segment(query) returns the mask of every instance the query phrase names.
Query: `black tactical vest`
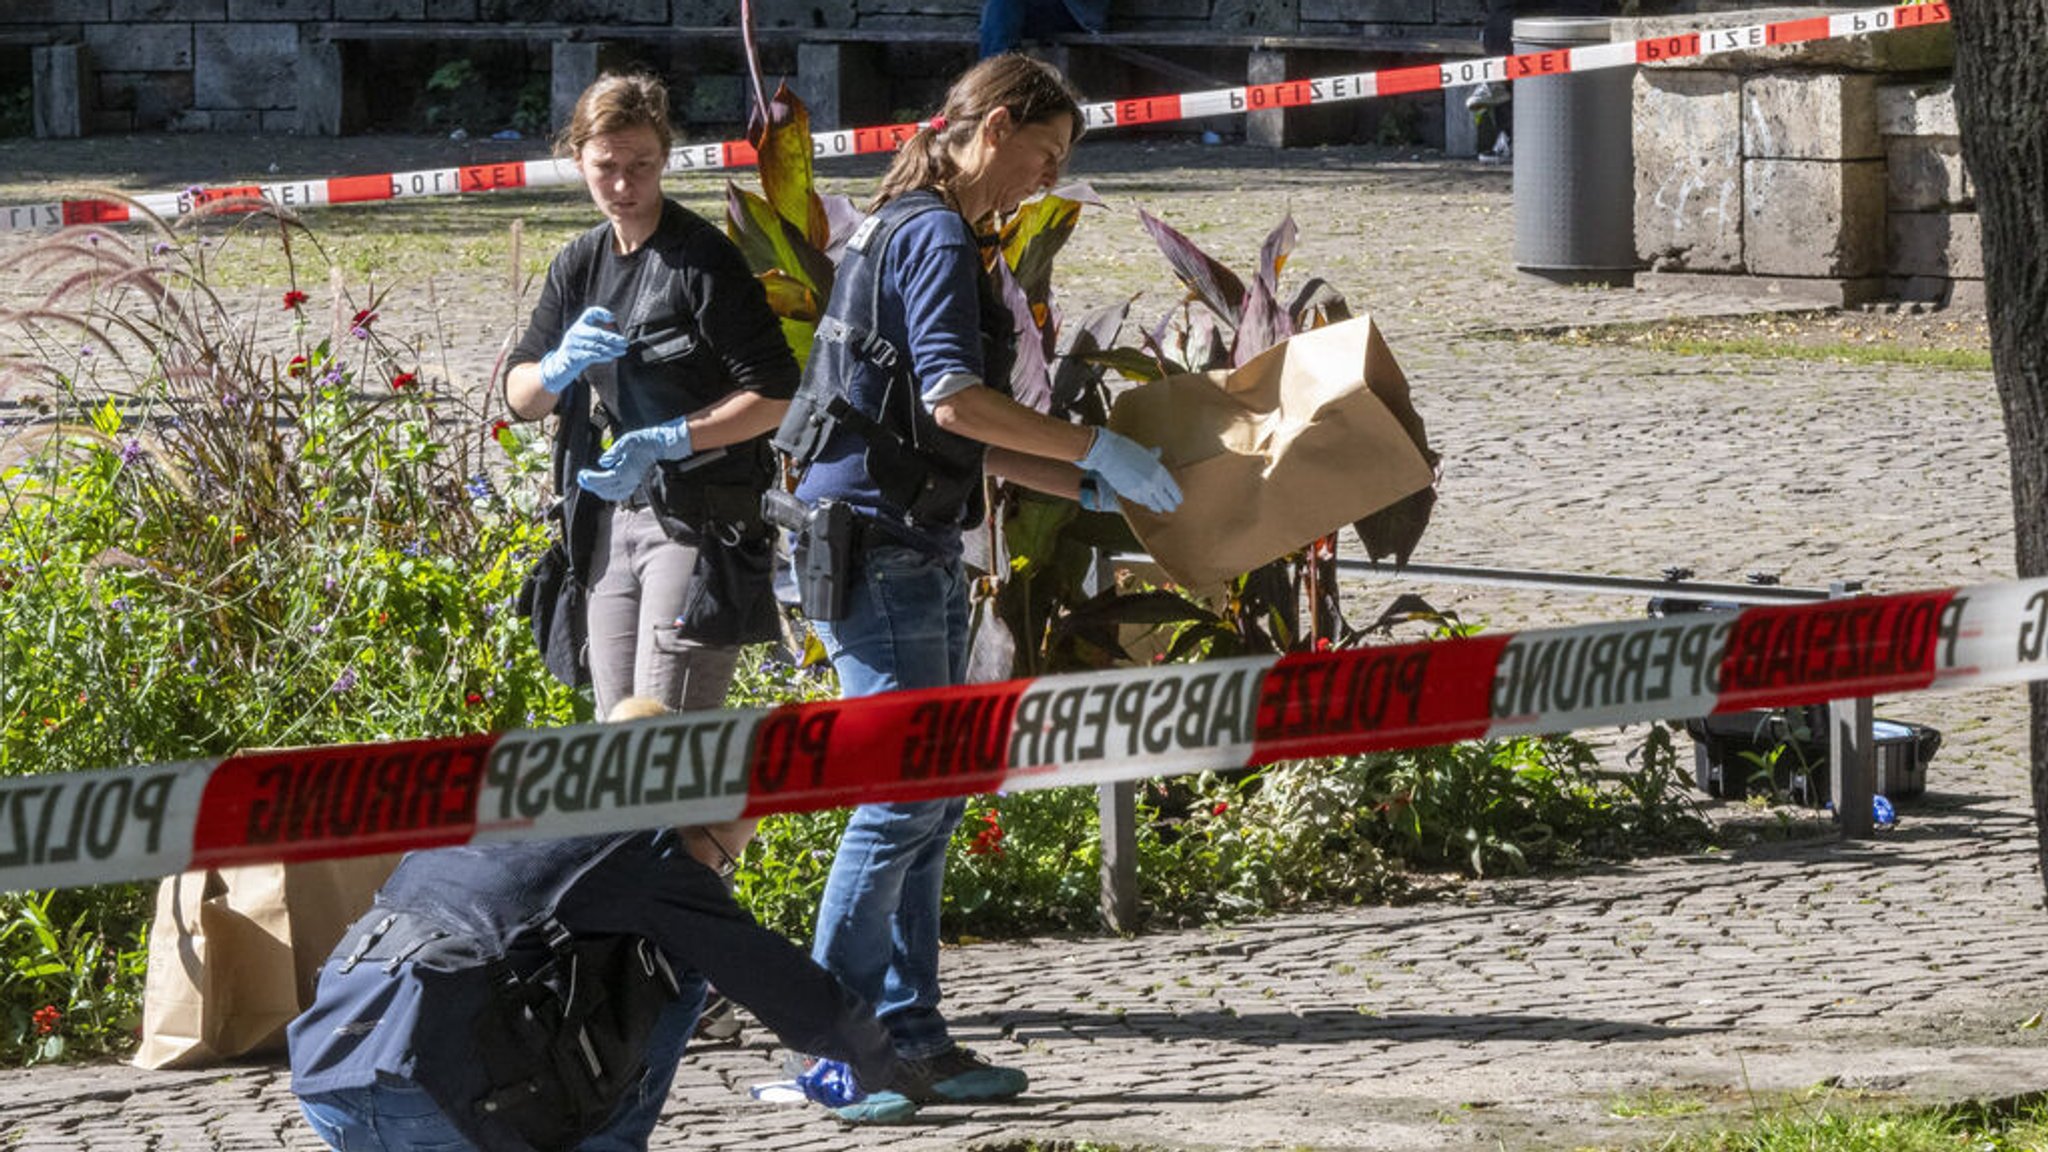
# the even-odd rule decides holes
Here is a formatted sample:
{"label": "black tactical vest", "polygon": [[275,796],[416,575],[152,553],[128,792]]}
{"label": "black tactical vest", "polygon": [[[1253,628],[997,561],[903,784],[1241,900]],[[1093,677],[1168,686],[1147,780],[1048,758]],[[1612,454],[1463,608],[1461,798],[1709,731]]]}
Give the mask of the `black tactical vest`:
{"label": "black tactical vest", "polygon": [[[940,428],[921,400],[908,349],[898,347],[879,333],[882,259],[891,239],[902,223],[929,211],[951,210],[935,192],[918,191],[895,198],[864,220],[851,237],[799,388],[772,444],[789,457],[798,476],[814,461],[832,435],[842,426],[863,439],[866,468],[888,504],[904,509],[909,522],[921,528],[971,527],[983,517],[982,484],[985,444]],[[992,276],[978,276],[984,384],[1009,396],[1017,339],[1008,306],[998,297]],[[888,379],[878,410],[868,411],[848,393],[857,364],[864,362],[883,372]]]}

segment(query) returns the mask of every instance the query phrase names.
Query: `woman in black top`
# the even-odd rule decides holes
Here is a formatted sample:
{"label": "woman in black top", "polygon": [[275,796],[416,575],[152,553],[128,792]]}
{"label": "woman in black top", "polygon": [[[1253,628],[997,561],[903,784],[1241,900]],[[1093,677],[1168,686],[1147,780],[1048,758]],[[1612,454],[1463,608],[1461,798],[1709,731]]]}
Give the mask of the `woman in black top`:
{"label": "woman in black top", "polygon": [[[507,404],[520,419],[564,416],[564,429],[579,428],[586,411],[612,443],[596,460],[594,445],[564,443],[577,482],[566,492],[573,568],[588,588],[588,663],[599,716],[629,696],[651,697],[671,709],[691,711],[721,706],[739,648],[773,611],[767,566],[770,532],[759,520],[759,496],[775,475],[764,435],[776,427],[798,380],[798,367],[761,287],[735,247],[715,227],[663,195],[660,180],[673,143],[665,89],[649,76],[605,75],[581,95],[558,150],[573,160],[605,220],[557,255],[505,381]],[[723,563],[741,552],[750,564]]]}

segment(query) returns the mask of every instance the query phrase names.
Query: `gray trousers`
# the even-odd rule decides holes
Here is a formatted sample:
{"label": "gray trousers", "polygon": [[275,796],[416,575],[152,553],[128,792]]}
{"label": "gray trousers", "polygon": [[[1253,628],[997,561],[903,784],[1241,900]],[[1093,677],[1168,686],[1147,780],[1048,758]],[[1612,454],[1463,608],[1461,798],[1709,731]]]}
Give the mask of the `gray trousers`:
{"label": "gray trousers", "polygon": [[706,645],[677,636],[674,624],[685,603],[698,550],[671,540],[648,508],[609,507],[600,513],[587,607],[588,651],[598,718],[606,718],[620,701],[635,695],[653,700],[672,711],[713,710],[722,707],[740,650],[736,647]]}

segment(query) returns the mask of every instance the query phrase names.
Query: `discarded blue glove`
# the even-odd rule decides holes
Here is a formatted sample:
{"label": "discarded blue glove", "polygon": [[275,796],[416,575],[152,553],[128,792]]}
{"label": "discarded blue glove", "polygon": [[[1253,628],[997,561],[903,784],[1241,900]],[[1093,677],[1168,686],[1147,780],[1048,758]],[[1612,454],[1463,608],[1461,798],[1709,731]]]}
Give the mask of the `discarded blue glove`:
{"label": "discarded blue glove", "polygon": [[1078,463],[1083,470],[1098,474],[1118,495],[1159,513],[1171,512],[1181,504],[1182,493],[1172,475],[1160,461],[1160,449],[1147,447],[1105,428],[1097,428],[1094,442]]}
{"label": "discarded blue glove", "polygon": [[686,416],[665,423],[622,434],[600,457],[597,468],[579,470],[577,481],[583,488],[604,499],[617,502],[632,494],[657,462],[682,460],[693,453]]}
{"label": "discarded blue glove", "polygon": [[1873,825],[1878,828],[1891,828],[1896,826],[1897,818],[1893,806],[1884,795],[1878,794],[1873,796]]}
{"label": "discarded blue glove", "polygon": [[830,1108],[839,1108],[861,1101],[867,1094],[859,1085],[850,1067],[841,1061],[819,1059],[797,1077],[796,1083],[807,1099]]}
{"label": "discarded blue glove", "polygon": [[1113,512],[1120,511],[1117,494],[1113,486],[1097,472],[1085,472],[1079,487],[1078,502],[1083,509],[1092,512]]}
{"label": "discarded blue glove", "polygon": [[594,306],[586,309],[569,328],[556,348],[543,356],[539,363],[542,385],[552,395],[566,390],[588,367],[614,360],[624,355],[628,348],[627,339],[615,330],[615,318],[609,310]]}

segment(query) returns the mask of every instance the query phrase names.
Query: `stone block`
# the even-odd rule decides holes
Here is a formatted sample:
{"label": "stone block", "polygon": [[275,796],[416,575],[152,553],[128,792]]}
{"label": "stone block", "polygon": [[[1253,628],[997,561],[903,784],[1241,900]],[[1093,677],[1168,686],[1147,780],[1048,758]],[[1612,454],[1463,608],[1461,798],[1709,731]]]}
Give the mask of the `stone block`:
{"label": "stone block", "polygon": [[[739,75],[700,73],[694,76],[682,108],[684,121],[691,124],[725,124],[744,123],[748,101],[745,80]],[[820,123],[814,119],[814,126]]]}
{"label": "stone block", "polygon": [[1889,215],[1888,226],[1889,249],[1888,273],[1900,277],[1925,276],[1973,279],[1984,277],[1981,227],[1976,213],[1894,212]]}
{"label": "stone block", "polygon": [[687,27],[720,27],[733,26],[737,23],[738,0],[672,0],[672,19],[676,25]]}
{"label": "stone block", "polygon": [[1434,20],[1439,23],[1483,23],[1486,15],[1487,4],[1486,0],[1437,0],[1434,13]]}
{"label": "stone block", "polygon": [[1974,203],[1974,188],[1962,158],[1959,140],[1953,137],[1915,136],[1886,137],[1887,187],[1887,206],[1892,210],[1920,211],[1971,207]]}
{"label": "stone block", "polygon": [[426,0],[425,18],[434,21],[475,21],[478,17],[479,9],[478,0]]}
{"label": "stone block", "polygon": [[193,27],[186,23],[164,23],[125,27],[110,25],[90,25],[83,28],[84,39],[96,67],[108,71],[137,72],[190,70],[193,60]]}
{"label": "stone block", "polygon": [[169,21],[221,21],[227,18],[227,0],[111,0],[110,19],[118,23],[155,23]]}
{"label": "stone block", "polygon": [[86,127],[93,135],[129,133],[137,127],[132,112],[121,110],[96,110],[88,115]]}
{"label": "stone block", "polygon": [[874,44],[807,42],[798,44],[796,73],[791,86],[808,110],[814,129],[833,129],[883,123],[891,118],[890,88],[884,68],[882,46]]}
{"label": "stone block", "polygon": [[333,0],[229,0],[228,19],[238,21],[326,20],[333,18]]}
{"label": "stone block", "polygon": [[193,104],[193,80],[190,71],[133,74],[122,77],[123,105],[133,112],[135,130],[152,130],[165,128]]}
{"label": "stone block", "polygon": [[298,122],[296,110],[270,110],[261,113],[260,131],[266,135],[287,135],[296,133]]}
{"label": "stone block", "polygon": [[1883,277],[1836,278],[1739,275],[1693,272],[1646,272],[1637,274],[1634,287],[1644,292],[1675,294],[1725,294],[1732,301],[1740,301],[1743,308],[1754,309],[1760,296],[1768,296],[1783,304],[1812,308],[1839,308],[1860,306],[1882,298],[1887,288]]}
{"label": "stone block", "polygon": [[1897,277],[1886,280],[1886,298],[1901,301],[1930,303],[1938,306],[1980,309],[1986,306],[1984,282],[1980,279],[1954,279],[1946,277]]}
{"label": "stone block", "polygon": [[597,79],[600,44],[590,41],[560,41],[551,46],[550,69],[550,130],[559,133],[569,125],[578,97]]}
{"label": "stone block", "polygon": [[6,22],[34,25],[104,21],[111,18],[110,0],[11,0],[5,6]]}
{"label": "stone block", "polygon": [[194,69],[195,105],[207,109],[279,109],[291,107],[296,94],[295,65],[298,52],[297,26],[283,23],[254,23],[215,26],[203,25],[194,28]]}
{"label": "stone block", "polygon": [[[1648,63],[1651,68],[1750,72],[1781,69],[1789,66],[1871,72],[1937,71],[1951,67],[1955,56],[1952,27],[1942,24],[1834,39],[1771,46],[1759,38],[1744,37],[1730,50]],[[1733,30],[1838,13],[1842,10],[1813,7],[1766,7],[1725,12],[1664,15],[1615,21],[1613,39],[1638,40],[1680,36],[1696,31],[1733,37]]]}
{"label": "stone block", "polygon": [[1884,267],[1884,167],[1881,161],[1842,161],[1759,159],[1744,162],[1743,218],[1745,267],[1752,273],[1767,276],[1852,278],[1880,275]]}
{"label": "stone block", "polygon": [[342,130],[345,101],[345,87],[342,45],[309,37],[300,39],[297,47],[296,92],[296,132],[304,136],[339,136]]}
{"label": "stone block", "polygon": [[211,132],[228,133],[254,135],[260,131],[262,112],[251,109],[230,109],[228,110],[216,110],[211,113]]}
{"label": "stone block", "polygon": [[[840,29],[855,27],[857,18],[854,0],[761,0],[754,8],[757,27],[807,29],[833,28]],[[874,15],[909,15],[876,8]],[[916,14],[919,19],[930,20],[930,14],[921,12]],[[865,16],[870,13],[863,10],[858,15]]]}
{"label": "stone block", "polygon": [[1402,0],[1299,0],[1299,20],[1304,21],[1357,23],[1362,22],[1431,23],[1428,9]]}
{"label": "stone block", "polygon": [[1958,136],[1960,132],[1955,107],[1952,82],[1945,80],[1935,83],[1895,84],[1881,85],[1878,91],[1878,121],[1880,133],[1887,136]]}
{"label": "stone block", "polygon": [[1742,271],[1743,179],[1740,79],[1730,73],[1641,71],[1634,79],[1632,108],[1635,194],[1635,249],[1640,261],[1654,270]]}
{"label": "stone block", "polygon": [[52,45],[31,48],[32,130],[37,138],[76,138],[84,133],[92,112],[90,96],[93,90],[89,59],[80,45]]}
{"label": "stone block", "polygon": [[425,17],[425,0],[334,0],[334,19],[371,21],[394,20],[419,20]]}
{"label": "stone block", "polygon": [[1300,21],[1300,0],[1217,0],[1211,15],[1211,25],[1220,31],[1283,33],[1296,31]]}
{"label": "stone block", "polygon": [[180,113],[166,126],[168,131],[175,133],[204,133],[212,130],[212,113],[203,109],[189,108]]}
{"label": "stone block", "polygon": [[1746,158],[1845,160],[1875,159],[1884,155],[1877,129],[1875,78],[1866,74],[1800,72],[1749,75],[1742,82],[1743,117],[1742,148]]}

